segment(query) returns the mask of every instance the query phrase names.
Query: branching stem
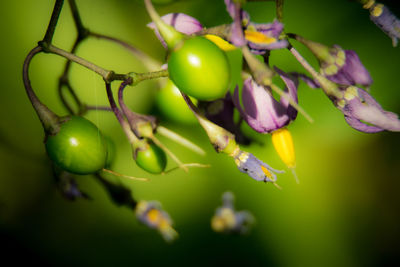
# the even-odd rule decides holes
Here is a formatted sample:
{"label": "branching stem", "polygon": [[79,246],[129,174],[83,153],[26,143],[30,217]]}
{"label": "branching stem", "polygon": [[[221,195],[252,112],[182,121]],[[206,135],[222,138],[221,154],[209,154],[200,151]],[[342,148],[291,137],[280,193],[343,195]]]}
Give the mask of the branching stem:
{"label": "branching stem", "polygon": [[30,82],[29,73],[29,69],[30,63],[33,57],[42,51],[42,47],[38,46],[30,51],[25,60],[23,66],[23,80],[26,91],[29,98],[43,126],[46,133],[52,135],[57,133],[59,129],[59,122],[60,118],[39,100],[37,96],[34,92]]}

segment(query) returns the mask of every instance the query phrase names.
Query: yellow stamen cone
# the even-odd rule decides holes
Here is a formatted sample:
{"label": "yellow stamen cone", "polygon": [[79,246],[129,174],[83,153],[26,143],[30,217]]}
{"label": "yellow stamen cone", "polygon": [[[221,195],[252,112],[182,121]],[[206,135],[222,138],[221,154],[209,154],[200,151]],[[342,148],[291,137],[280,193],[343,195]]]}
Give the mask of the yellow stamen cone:
{"label": "yellow stamen cone", "polygon": [[237,49],[235,46],[226,41],[220,37],[216,35],[207,34],[207,35],[203,36],[208,39],[218,46],[221,50],[226,51],[231,51]]}
{"label": "yellow stamen cone", "polygon": [[256,31],[246,30],[244,31],[246,40],[247,40],[254,43],[263,44],[269,44],[273,43],[277,41],[278,40],[273,37],[270,37]]}
{"label": "yellow stamen cone", "polygon": [[282,161],[284,162],[287,167],[291,169],[295,179],[297,183],[299,183],[295,170],[296,163],[295,152],[294,148],[293,141],[291,134],[286,128],[282,128],[272,132],[272,142],[274,147]]}

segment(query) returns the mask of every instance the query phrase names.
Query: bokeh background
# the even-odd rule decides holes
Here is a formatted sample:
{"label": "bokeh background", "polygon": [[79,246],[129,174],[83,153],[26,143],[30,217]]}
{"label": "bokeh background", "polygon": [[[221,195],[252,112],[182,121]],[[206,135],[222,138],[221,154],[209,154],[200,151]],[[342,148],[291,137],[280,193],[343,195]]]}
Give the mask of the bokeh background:
{"label": "bokeh background", "polygon": [[[22,63],[26,55],[44,35],[55,2],[44,0],[0,1],[1,49],[0,130],[0,224],[1,260],[10,259],[15,263],[26,261],[48,265],[71,266],[108,266],[163,265],[220,266],[230,264],[252,266],[393,266],[398,264],[400,228],[399,134],[393,133],[363,134],[349,127],[341,114],[320,91],[301,85],[299,91],[300,103],[316,120],[312,125],[301,116],[289,127],[294,138],[297,157],[297,172],[301,182],[297,185],[289,172],[279,176],[280,191],[271,185],[258,182],[239,172],[230,158],[216,154],[199,126],[186,126],[162,120],[162,124],[189,138],[207,151],[207,156],[201,157],[166,139],[161,139],[186,162],[199,162],[213,165],[208,169],[191,169],[189,174],[179,171],[163,176],[148,175],[137,167],[131,157],[131,150],[112,113],[92,112],[87,116],[106,134],[112,137],[117,146],[116,160],[113,169],[126,174],[151,177],[151,181],[146,183],[120,179],[121,183],[132,189],[135,199],[159,200],[172,217],[180,237],[174,244],[166,244],[158,234],[139,223],[131,210],[113,205],[101,186],[90,176],[77,177],[80,186],[93,200],[68,202],[56,191],[49,162],[45,154],[41,125],[25,93],[22,81]],[[400,65],[400,48],[393,48],[390,40],[368,19],[368,12],[357,3],[343,0],[329,1],[308,0],[302,1],[286,0],[284,18],[286,30],[329,45],[336,44],[356,51],[374,79],[370,93],[388,110],[400,113],[400,86],[398,82]],[[89,29],[123,39],[160,60],[165,57],[165,52],[151,31],[145,26],[150,20],[141,1],[127,0],[77,0],[83,21]],[[251,210],[257,220],[251,232],[245,236],[230,236],[214,233],[210,227],[210,218],[221,203],[221,194],[228,190],[235,192],[237,209]],[[56,88],[65,60],[57,56],[43,54],[34,59],[30,72],[33,86],[41,100],[59,115],[67,114],[59,101]],[[104,67],[122,73],[146,70],[141,62],[117,45],[90,38],[78,50],[79,55]],[[207,27],[231,22],[222,1],[188,0],[157,6],[159,13],[184,12],[197,18]],[[90,104],[102,105],[107,103],[104,86],[101,78],[80,66],[72,65],[71,79],[80,97]],[[153,112],[157,83],[145,82],[126,91],[126,100],[131,108],[140,112]],[[244,148],[276,168],[285,168],[272,148],[270,136],[250,133],[258,142]],[[70,49],[76,34],[69,7],[66,2],[53,42],[61,48]],[[254,22],[271,22],[274,18],[275,10],[273,2],[253,2],[245,6]],[[287,51],[273,51],[271,58],[272,63],[287,71],[303,70]],[[317,61],[298,43],[294,44],[315,67]],[[400,11],[392,6],[393,11],[400,16]]]}

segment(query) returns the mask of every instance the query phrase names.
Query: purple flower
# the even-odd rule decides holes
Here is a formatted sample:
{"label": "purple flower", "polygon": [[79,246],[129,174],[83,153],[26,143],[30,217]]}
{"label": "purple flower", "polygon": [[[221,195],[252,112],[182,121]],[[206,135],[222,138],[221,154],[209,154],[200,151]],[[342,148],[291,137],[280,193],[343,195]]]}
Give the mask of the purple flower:
{"label": "purple flower", "polygon": [[160,203],[156,201],[140,201],[137,205],[135,210],[137,219],[142,223],[153,229],[157,229],[161,234],[166,241],[170,242],[177,238],[177,233],[172,227],[172,221],[169,215],[165,211],[161,209]]}
{"label": "purple flower", "polygon": [[245,31],[245,37],[248,42],[248,45],[253,54],[265,54],[266,50],[270,50],[286,48],[288,45],[287,39],[279,40],[279,36],[280,36],[283,30],[283,24],[277,21],[272,22],[274,23],[262,24],[250,23],[250,24]]}
{"label": "purple flower", "polygon": [[235,162],[238,168],[242,173],[246,173],[252,178],[257,181],[270,182],[275,183],[277,179],[275,172],[278,173],[283,173],[283,171],[278,170],[274,169],[254,156],[253,154],[244,151],[240,151],[235,157]]}
{"label": "purple flower", "polygon": [[229,38],[230,42],[239,47],[247,44],[254,54],[264,54],[267,50],[280,49],[288,46],[287,40],[279,40],[279,37],[283,30],[283,24],[275,20],[273,23],[263,24],[251,23],[249,14],[242,10],[239,3],[235,3],[230,0],[225,0],[227,10],[233,20],[231,27],[231,32]]}
{"label": "purple flower", "polygon": [[[284,98],[281,98],[279,102],[274,98],[269,88],[258,85],[252,78],[249,78],[244,81],[242,92],[242,97],[244,109],[241,107],[239,97],[238,87],[235,88],[233,100],[236,107],[246,122],[256,131],[262,133],[269,133],[280,128],[287,125],[290,121],[295,119],[297,115],[297,110],[292,107]],[[275,67],[275,69],[287,86],[285,90],[292,99],[297,102],[297,89],[298,83],[287,74]]]}
{"label": "purple flower", "polygon": [[373,133],[385,130],[394,131],[400,131],[400,121],[395,113],[385,111],[377,101],[363,89],[352,86],[348,86],[343,92],[343,97],[340,99],[334,99],[334,103],[343,113],[348,124],[355,129],[367,133]]}
{"label": "purple flower", "polygon": [[[162,20],[169,25],[173,26],[176,30],[187,35],[190,35],[199,31],[203,28],[200,22],[196,19],[190,16],[183,13],[170,13],[161,17]],[[150,22],[152,23],[147,24],[148,27],[154,30],[157,37],[161,42],[164,47],[167,48],[167,45],[161,36],[154,22]]]}
{"label": "purple flower", "polygon": [[387,7],[382,4],[374,4],[370,9],[370,19],[386,34],[392,39],[392,43],[394,47],[396,47],[398,43],[398,39],[400,39],[400,21]]}
{"label": "purple flower", "polygon": [[294,34],[288,34],[288,36],[295,39],[305,45],[317,58],[320,64],[320,70],[321,74],[331,81],[341,85],[349,86],[358,84],[369,87],[373,81],[368,71],[363,65],[355,51],[342,49],[340,46],[336,45],[330,47],[304,38],[304,37]]}
{"label": "purple flower", "polygon": [[358,56],[355,51],[351,50],[343,50],[339,45],[334,45],[329,51],[330,55],[331,56],[324,60],[320,59],[321,71],[322,74],[331,81],[341,85],[347,85],[347,86],[359,84],[363,86],[370,86],[373,82],[371,77],[368,71],[361,62]]}
{"label": "purple flower", "polygon": [[246,211],[235,211],[233,203],[234,199],[234,195],[230,192],[225,192],[222,197],[223,201],[223,205],[217,208],[215,214],[212,219],[211,222],[212,229],[217,232],[230,233],[235,233],[244,234],[248,232],[251,226],[254,222],[254,218],[250,212]]}

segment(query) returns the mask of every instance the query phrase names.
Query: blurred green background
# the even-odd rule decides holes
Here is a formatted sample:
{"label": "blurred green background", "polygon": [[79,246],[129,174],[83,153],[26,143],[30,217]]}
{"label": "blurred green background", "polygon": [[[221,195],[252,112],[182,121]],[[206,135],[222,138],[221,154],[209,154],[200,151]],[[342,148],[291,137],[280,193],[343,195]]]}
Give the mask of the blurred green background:
{"label": "blurred green background", "polygon": [[[180,237],[174,244],[166,244],[157,233],[138,223],[132,211],[112,204],[103,188],[90,176],[78,177],[79,186],[94,199],[70,202],[62,198],[55,188],[48,159],[45,154],[41,125],[26,95],[22,82],[22,63],[26,55],[44,35],[55,2],[44,0],[0,1],[1,48],[0,137],[0,240],[6,248],[0,251],[1,260],[10,259],[15,263],[27,260],[45,265],[76,266],[104,266],[165,265],[218,266],[230,264],[252,266],[393,266],[398,264],[400,228],[399,134],[385,132],[371,135],[358,132],[347,125],[342,115],[321,92],[302,85],[299,90],[300,104],[316,119],[312,125],[301,116],[289,127],[294,138],[297,157],[297,172],[301,182],[298,186],[289,172],[279,176],[281,191],[268,184],[257,182],[239,172],[230,158],[216,154],[199,126],[183,126],[165,121],[161,123],[206,148],[207,157],[198,156],[166,139],[161,139],[186,162],[197,162],[213,164],[210,169],[192,169],[188,175],[180,170],[164,176],[148,175],[139,169],[131,158],[131,150],[112,113],[92,112],[87,116],[105,133],[113,138],[118,150],[114,169],[122,173],[151,178],[151,182],[145,183],[121,179],[122,183],[131,188],[136,199],[159,200],[172,217]],[[350,1],[286,0],[284,18],[286,30],[329,45],[336,44],[356,51],[374,79],[370,92],[387,110],[400,113],[400,86],[398,82],[400,63],[400,48],[393,48],[390,39],[373,24],[359,4]],[[77,0],[83,21],[89,29],[125,40],[160,60],[164,58],[165,52],[151,31],[145,26],[149,21],[142,1],[124,0]],[[221,193],[230,189],[236,196],[236,208],[252,211],[257,221],[250,234],[243,236],[216,235],[210,228],[210,219],[220,202]],[[40,99],[59,115],[67,115],[58,99],[56,88],[65,60],[57,56],[43,54],[34,59],[30,72],[32,84]],[[144,66],[126,51],[111,43],[90,38],[80,48],[77,54],[115,72],[145,71]],[[230,22],[223,1],[188,0],[157,7],[159,13],[184,12],[197,18],[207,27]],[[81,98],[90,104],[102,105],[107,103],[104,85],[100,77],[74,64],[71,70],[71,80]],[[126,100],[131,108],[140,112],[152,112],[157,83],[145,82],[126,91]],[[69,7],[66,2],[54,38],[55,45],[70,50],[76,34]],[[246,149],[276,168],[285,168],[272,147],[269,135],[256,135],[265,145],[253,144]],[[273,2],[254,2],[245,6],[254,22],[271,22],[274,18],[275,10]],[[287,51],[273,51],[271,61],[285,71],[303,70]],[[316,61],[299,43],[296,47],[316,66]],[[10,253],[17,253],[20,257],[12,257]]]}

